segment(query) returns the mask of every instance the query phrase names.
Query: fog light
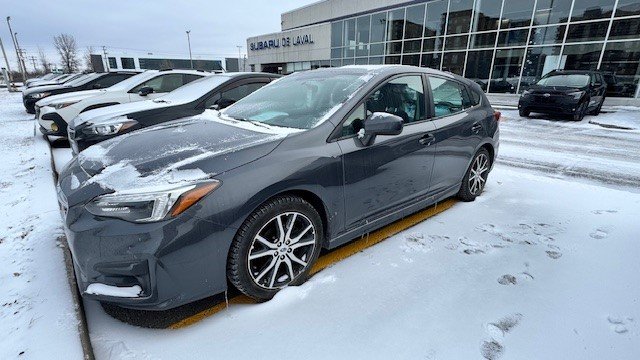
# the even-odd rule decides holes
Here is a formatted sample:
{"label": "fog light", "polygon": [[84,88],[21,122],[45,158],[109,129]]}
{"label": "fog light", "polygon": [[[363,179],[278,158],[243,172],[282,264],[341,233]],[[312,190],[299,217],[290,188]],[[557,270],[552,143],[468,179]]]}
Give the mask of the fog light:
{"label": "fog light", "polygon": [[51,130],[55,132],[57,132],[59,129],[58,125],[54,123],[51,126]]}

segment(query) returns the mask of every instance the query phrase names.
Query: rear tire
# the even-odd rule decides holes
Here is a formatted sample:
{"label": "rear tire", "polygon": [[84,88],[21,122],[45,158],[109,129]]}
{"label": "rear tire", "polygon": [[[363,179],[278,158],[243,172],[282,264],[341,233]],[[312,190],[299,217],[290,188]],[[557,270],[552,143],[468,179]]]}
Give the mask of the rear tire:
{"label": "rear tire", "polygon": [[590,114],[596,116],[600,114],[604,101],[605,100],[604,97],[603,98],[599,104],[594,111]]}
{"label": "rear tire", "polygon": [[519,109],[519,115],[522,117],[529,117],[530,113],[530,111],[526,109]]}
{"label": "rear tire", "polygon": [[482,192],[486,183],[490,168],[491,168],[491,161],[489,152],[482,147],[475,155],[464,177],[459,191],[457,196],[463,201],[467,202],[474,201]]}
{"label": "rear tire", "polygon": [[588,100],[585,100],[578,105],[575,112],[572,116],[573,121],[582,121],[587,111],[588,104]]}
{"label": "rear tire", "polygon": [[252,298],[259,301],[269,300],[281,289],[289,285],[298,285],[306,281],[312,267],[318,258],[324,239],[322,220],[313,206],[300,197],[287,195],[277,197],[263,204],[248,217],[238,231],[232,243],[227,262],[227,278],[239,291]]}

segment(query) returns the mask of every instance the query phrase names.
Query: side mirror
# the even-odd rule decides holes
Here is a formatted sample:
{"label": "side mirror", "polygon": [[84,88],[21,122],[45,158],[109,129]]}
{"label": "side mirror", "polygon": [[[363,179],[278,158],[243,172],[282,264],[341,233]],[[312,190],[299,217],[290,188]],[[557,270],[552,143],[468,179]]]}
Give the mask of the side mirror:
{"label": "side mirror", "polygon": [[223,109],[235,103],[235,101],[228,99],[223,98],[216,102],[216,105],[220,108],[218,109]]}
{"label": "side mirror", "polygon": [[374,112],[364,121],[364,128],[356,136],[365,147],[371,144],[377,135],[399,135],[403,129],[403,119],[399,116],[383,112]]}
{"label": "side mirror", "polygon": [[149,86],[145,86],[140,89],[138,93],[141,96],[146,96],[154,92],[154,90],[153,88]]}
{"label": "side mirror", "polygon": [[209,107],[210,108],[208,109],[217,110],[215,111],[220,110],[220,105],[216,104],[213,105]]}

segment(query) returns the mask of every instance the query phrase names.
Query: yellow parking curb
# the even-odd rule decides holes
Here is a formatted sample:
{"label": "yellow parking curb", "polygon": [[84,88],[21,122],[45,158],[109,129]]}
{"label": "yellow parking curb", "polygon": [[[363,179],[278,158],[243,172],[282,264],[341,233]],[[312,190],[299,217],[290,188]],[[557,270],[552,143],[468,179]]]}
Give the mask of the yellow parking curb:
{"label": "yellow parking curb", "polygon": [[[402,219],[388,225],[346,245],[324,255],[319,258],[310,273],[314,274],[336,263],[349,257],[386,239],[417,224],[450,208],[458,201],[454,199],[450,199],[435,205]],[[186,327],[194,324],[209,316],[213,315],[227,307],[227,302],[222,302],[214,306],[182,320],[169,326],[170,329],[177,329]],[[254,300],[244,295],[239,295],[228,300],[228,305],[237,304],[252,304],[256,303]]]}

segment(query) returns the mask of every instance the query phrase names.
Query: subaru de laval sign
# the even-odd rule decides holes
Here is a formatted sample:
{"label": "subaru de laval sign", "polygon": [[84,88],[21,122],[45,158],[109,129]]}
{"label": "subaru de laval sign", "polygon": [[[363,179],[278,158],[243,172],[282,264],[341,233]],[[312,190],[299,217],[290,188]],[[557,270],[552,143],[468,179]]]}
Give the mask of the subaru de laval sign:
{"label": "subaru de laval sign", "polygon": [[261,41],[254,42],[250,44],[250,50],[254,51],[258,50],[262,50],[283,47],[295,46],[306,45],[314,44],[314,40],[310,34],[305,35],[290,36],[279,38],[272,39]]}

